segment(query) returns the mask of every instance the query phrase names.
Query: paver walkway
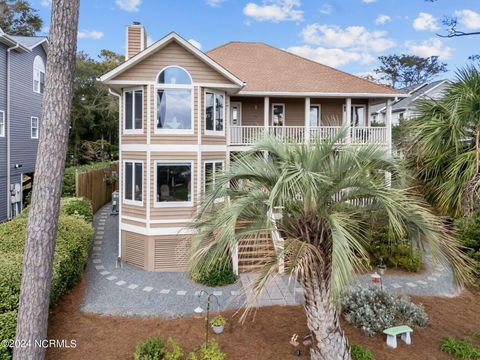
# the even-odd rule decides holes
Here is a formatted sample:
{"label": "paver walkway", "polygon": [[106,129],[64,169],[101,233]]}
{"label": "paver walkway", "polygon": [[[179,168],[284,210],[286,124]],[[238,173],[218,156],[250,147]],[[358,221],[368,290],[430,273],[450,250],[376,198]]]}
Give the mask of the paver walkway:
{"label": "paver walkway", "polygon": [[[214,294],[219,299],[219,304],[214,303],[212,309],[219,310],[240,308],[247,303],[254,306],[287,305],[301,304],[303,300],[303,290],[286,276],[272,278],[258,297],[254,296],[250,285],[254,279],[253,274],[242,274],[236,284],[218,288],[211,288],[194,283],[183,273],[163,273],[147,272],[125,263],[121,268],[116,266],[118,251],[118,215],[110,215],[110,206],[106,205],[94,217],[95,236],[87,269],[87,291],[82,307],[83,311],[101,314],[118,315],[161,316],[174,318],[193,313],[194,309],[199,306],[205,309],[206,296],[199,297],[201,289]],[[459,291],[453,284],[453,278],[450,270],[442,267],[432,268],[430,257],[427,261],[427,271],[421,275],[403,276],[389,276],[387,271],[383,284],[390,291],[403,294],[409,294],[455,296]],[[358,282],[364,285],[371,284],[370,275],[359,276]]]}
{"label": "paver walkway", "polygon": [[110,206],[107,205],[98,211],[94,218],[95,235],[87,270],[88,282],[86,296],[82,305],[82,311],[102,314],[119,315],[161,316],[174,318],[193,313],[194,309],[199,306],[205,309],[206,296],[199,297],[200,291],[204,290],[217,296],[219,303],[214,302],[212,306],[213,311],[243,307],[248,300],[257,306],[300,304],[303,300],[303,294],[299,290],[295,291],[294,285],[288,283],[288,279],[278,278],[272,280],[256,301],[252,300],[253,296],[252,290],[247,285],[251,280],[249,276],[241,276],[235,284],[217,288],[212,288],[193,283],[185,273],[162,273],[148,272],[125,263],[122,268],[116,266],[118,251],[118,215],[110,215]]}

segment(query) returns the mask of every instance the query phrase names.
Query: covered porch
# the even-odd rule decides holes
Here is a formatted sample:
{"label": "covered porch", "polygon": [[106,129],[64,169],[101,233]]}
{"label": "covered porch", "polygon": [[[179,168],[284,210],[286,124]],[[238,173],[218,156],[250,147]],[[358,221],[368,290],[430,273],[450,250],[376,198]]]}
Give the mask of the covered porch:
{"label": "covered porch", "polygon": [[[349,98],[285,97],[231,96],[230,101],[230,123],[228,129],[228,145],[239,147],[251,145],[266,135],[275,136],[286,142],[311,143],[320,140],[334,140],[342,130],[346,128],[347,136],[340,143],[358,145],[375,144],[389,147],[391,142],[391,105],[393,99]],[[371,124],[370,119],[371,105],[385,102],[387,109],[386,124]]]}

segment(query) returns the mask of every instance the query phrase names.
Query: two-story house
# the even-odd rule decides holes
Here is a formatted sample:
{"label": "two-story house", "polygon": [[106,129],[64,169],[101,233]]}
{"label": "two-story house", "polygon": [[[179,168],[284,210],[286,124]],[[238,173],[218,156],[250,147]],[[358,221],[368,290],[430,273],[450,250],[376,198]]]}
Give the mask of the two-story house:
{"label": "two-story house", "polygon": [[[137,22],[127,28],[127,56],[125,62],[100,78],[120,100],[120,206],[119,255],[122,260],[150,271],[180,271],[185,268],[189,242],[189,224],[209,178],[217,171],[227,168],[235,153],[247,150],[257,140],[265,134],[277,136],[284,140],[309,143],[321,139],[332,139],[345,126],[349,131],[346,147],[374,143],[389,149],[391,144],[391,129],[388,112],[394,99],[403,95],[396,91],[262,43],[252,42],[231,42],[204,53],[174,32],[147,48],[145,28]],[[369,116],[371,105],[383,101],[387,108],[387,122],[385,127],[370,127]]]}
{"label": "two-story house", "polygon": [[15,216],[21,212],[25,197],[31,191],[34,175],[39,133],[41,129],[41,107],[43,98],[48,40],[44,37],[33,37],[13,36],[6,34],[0,29],[0,222],[4,221]]}

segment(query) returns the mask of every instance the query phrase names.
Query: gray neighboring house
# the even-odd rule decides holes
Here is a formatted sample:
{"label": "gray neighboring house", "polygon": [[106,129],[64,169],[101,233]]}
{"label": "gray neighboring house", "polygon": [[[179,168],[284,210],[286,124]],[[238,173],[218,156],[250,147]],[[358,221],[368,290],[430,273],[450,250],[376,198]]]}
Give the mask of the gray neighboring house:
{"label": "gray neighboring house", "polygon": [[[418,100],[423,99],[432,99],[436,100],[441,99],[450,82],[449,80],[445,79],[415,85],[401,89],[399,90],[410,96],[395,101],[392,106],[392,126],[398,125],[401,119],[408,118],[415,115],[415,105]],[[371,122],[383,123],[385,122],[386,108],[384,103],[372,106],[370,118]]]}
{"label": "gray neighboring house", "polygon": [[31,190],[33,184],[39,134],[42,126],[41,117],[41,109],[43,97],[48,42],[45,37],[33,37],[13,36],[6,34],[0,28],[0,223],[17,215],[21,212],[25,198]]}

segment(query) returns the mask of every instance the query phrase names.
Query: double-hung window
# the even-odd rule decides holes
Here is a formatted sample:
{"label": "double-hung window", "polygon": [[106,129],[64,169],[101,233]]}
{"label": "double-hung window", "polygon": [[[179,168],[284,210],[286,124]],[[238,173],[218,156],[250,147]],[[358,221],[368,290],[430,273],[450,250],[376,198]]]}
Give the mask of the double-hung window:
{"label": "double-hung window", "polygon": [[4,111],[0,111],[0,137],[4,137],[5,135],[5,113]]}
{"label": "double-hung window", "polygon": [[205,95],[205,127],[206,133],[215,134],[221,133],[222,135],[224,132],[224,120],[225,116],[224,95],[207,91]]}
{"label": "double-hung window", "polygon": [[205,191],[211,190],[211,189],[215,188],[215,186],[216,174],[217,174],[223,171],[224,167],[224,162],[222,161],[206,161],[204,164],[204,187]]}
{"label": "double-hung window", "polygon": [[40,56],[36,56],[34,60],[33,67],[33,91],[37,93],[42,94],[44,93],[45,81],[45,65],[43,60]]}
{"label": "double-hung window", "polygon": [[192,206],[193,190],[192,186],[193,182],[193,162],[189,161],[169,162],[157,161],[155,164],[155,202],[157,206]]}
{"label": "double-hung window", "polygon": [[39,133],[39,118],[37,117],[31,117],[31,138],[34,139],[38,139]]}
{"label": "double-hung window", "polygon": [[192,79],[189,73],[180,67],[174,66],[169,66],[161,71],[157,79],[157,90],[156,101],[157,105],[156,118],[156,132],[163,131],[177,133],[189,133],[193,132],[193,86]]}
{"label": "double-hung window", "polygon": [[125,132],[129,132],[134,133],[143,132],[143,89],[136,89],[138,90],[125,91],[124,95],[125,97],[125,107],[124,122]]}
{"label": "double-hung window", "polygon": [[139,161],[133,161],[126,160],[124,163],[124,199],[126,203],[143,204],[143,162]]}

